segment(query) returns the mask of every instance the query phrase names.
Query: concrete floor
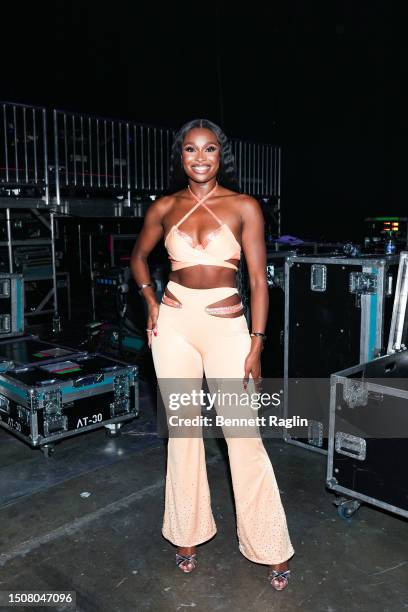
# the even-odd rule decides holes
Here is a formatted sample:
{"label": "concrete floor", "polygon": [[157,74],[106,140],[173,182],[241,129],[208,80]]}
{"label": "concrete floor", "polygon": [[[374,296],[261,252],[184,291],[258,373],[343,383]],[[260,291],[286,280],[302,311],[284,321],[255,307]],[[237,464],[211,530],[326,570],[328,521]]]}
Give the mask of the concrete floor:
{"label": "concrete floor", "polygon": [[365,505],[348,522],[338,517],[331,493],[325,489],[326,456],[274,439],[265,440],[279,485],[295,554],[291,561],[292,579],[286,591],[276,593],[266,581],[266,567],[249,561],[238,551],[231,486],[224,441],[206,439],[207,458],[213,510],[219,531],[212,541],[198,547],[198,568],[187,576],[175,566],[175,549],[161,536],[165,466],[165,445],[154,434],[151,398],[143,396],[143,418],[125,425],[122,436],[114,439],[106,437],[103,429],[67,439],[56,447],[55,454],[47,460],[39,450],[33,450],[4,430],[0,430],[0,590],[74,590],[77,594],[77,610],[85,612],[113,612],[198,610],[203,611],[287,611],[326,612],[357,611],[394,612],[408,608],[408,521]]}

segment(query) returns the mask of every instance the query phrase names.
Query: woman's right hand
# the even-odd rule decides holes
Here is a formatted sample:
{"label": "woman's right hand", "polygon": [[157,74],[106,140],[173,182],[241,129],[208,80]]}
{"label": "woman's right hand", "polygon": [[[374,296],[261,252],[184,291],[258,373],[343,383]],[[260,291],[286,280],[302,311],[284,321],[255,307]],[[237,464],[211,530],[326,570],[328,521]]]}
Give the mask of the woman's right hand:
{"label": "woman's right hand", "polygon": [[154,331],[146,331],[147,335],[149,349],[151,349],[151,340],[153,332],[156,337],[158,332],[157,321],[159,313],[160,304],[156,302],[148,306],[147,329]]}

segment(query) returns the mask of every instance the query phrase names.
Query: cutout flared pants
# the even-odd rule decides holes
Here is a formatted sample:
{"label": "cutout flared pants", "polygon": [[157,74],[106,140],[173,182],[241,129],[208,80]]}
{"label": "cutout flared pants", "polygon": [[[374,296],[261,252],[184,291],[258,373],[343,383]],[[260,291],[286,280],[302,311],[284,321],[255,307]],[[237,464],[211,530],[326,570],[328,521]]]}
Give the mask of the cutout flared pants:
{"label": "cutout flared pants", "polygon": [[[205,374],[207,379],[221,384],[228,379],[238,380],[244,378],[244,361],[250,350],[251,344],[247,323],[244,315],[232,318],[215,316],[207,313],[203,308],[238,292],[233,287],[191,289],[169,280],[168,289],[183,304],[180,309],[161,303],[157,322],[158,336],[152,335],[152,355],[161,395],[167,410],[166,399],[170,385],[174,392],[176,381],[181,392],[190,391]],[[290,558],[294,553],[288,531],[286,518],[272,465],[257,427],[244,437],[230,436],[224,431],[228,452],[235,501],[239,550],[248,560],[265,564],[277,564]],[[213,537],[217,530],[211,507],[211,500],[206,467],[204,441],[195,428],[193,436],[169,436],[165,496],[165,507],[162,530],[164,537],[177,546],[188,547],[202,543]],[[189,416],[193,417],[201,413],[201,407],[189,406]],[[217,415],[224,408],[216,406]]]}

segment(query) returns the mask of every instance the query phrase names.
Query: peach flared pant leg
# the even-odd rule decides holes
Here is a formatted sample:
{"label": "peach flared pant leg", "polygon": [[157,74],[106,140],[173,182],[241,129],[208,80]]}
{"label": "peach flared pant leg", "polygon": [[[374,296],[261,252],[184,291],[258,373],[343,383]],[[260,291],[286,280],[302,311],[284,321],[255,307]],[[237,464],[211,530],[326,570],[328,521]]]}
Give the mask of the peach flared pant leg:
{"label": "peach flared pant leg", "polygon": [[[183,304],[181,309],[161,303],[159,312],[157,336],[152,335],[152,355],[161,395],[169,415],[168,405],[169,389],[189,393],[192,389],[200,390],[203,372],[211,385],[218,381],[217,389],[230,379],[242,379],[244,375],[244,361],[252,345],[245,316],[230,318],[218,317],[205,312],[204,307],[236,293],[236,289],[229,287],[206,289],[191,289],[169,280],[168,289]],[[247,437],[228,436],[225,431],[235,501],[239,549],[243,555],[252,561],[265,564],[277,564],[290,558],[295,553],[288,532],[286,518],[273,468],[258,429],[254,429]],[[211,507],[211,498],[207,476],[204,441],[195,428],[190,437],[169,436],[165,496],[165,507],[162,531],[164,537],[177,546],[193,546],[211,539],[217,531]],[[201,406],[189,406],[189,417],[201,415]],[[217,414],[223,413],[222,406],[216,406]]]}

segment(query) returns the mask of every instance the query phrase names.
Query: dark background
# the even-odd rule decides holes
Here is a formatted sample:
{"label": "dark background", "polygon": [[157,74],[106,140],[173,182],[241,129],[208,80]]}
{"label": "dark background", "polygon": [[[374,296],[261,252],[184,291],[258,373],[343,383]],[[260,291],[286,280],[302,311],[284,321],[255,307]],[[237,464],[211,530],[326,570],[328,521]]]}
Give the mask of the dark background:
{"label": "dark background", "polygon": [[225,2],[175,3],[91,0],[14,5],[2,21],[2,84],[0,98],[176,127],[195,117],[206,117],[222,125],[229,136],[282,144],[283,150],[282,211],[283,232],[311,239],[361,240],[364,233],[364,216],[380,214],[406,215],[407,101],[403,91],[406,80],[405,19],[391,2],[372,0],[329,2],[284,1],[249,3],[243,8]]}

